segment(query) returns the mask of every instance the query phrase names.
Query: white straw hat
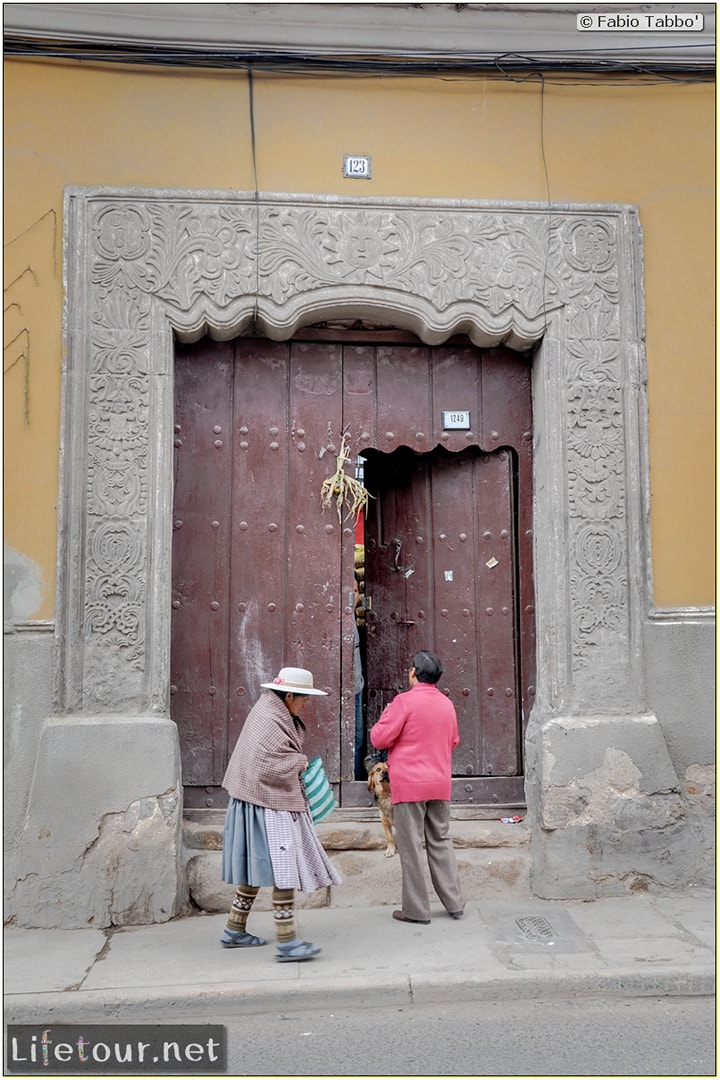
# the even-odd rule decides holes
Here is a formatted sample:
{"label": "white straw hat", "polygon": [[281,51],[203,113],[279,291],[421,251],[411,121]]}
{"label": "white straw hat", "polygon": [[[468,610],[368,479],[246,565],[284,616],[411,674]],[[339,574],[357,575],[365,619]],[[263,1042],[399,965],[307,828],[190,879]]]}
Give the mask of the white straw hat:
{"label": "white straw hat", "polygon": [[283,667],[273,682],[260,684],[264,688],[305,695],[316,695],[327,696],[326,692],[315,688],[313,684],[313,675],[309,670],[292,667]]}

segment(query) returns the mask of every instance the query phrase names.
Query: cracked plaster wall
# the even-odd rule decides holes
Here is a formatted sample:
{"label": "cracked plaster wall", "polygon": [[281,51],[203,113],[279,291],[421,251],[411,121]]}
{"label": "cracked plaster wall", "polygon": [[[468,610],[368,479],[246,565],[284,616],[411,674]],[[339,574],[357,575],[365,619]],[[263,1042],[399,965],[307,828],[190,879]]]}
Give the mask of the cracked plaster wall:
{"label": "cracked plaster wall", "polygon": [[[164,922],[176,915],[187,897],[180,860],[182,795],[176,729],[170,720],[155,717],[115,718],[70,717],[48,720],[42,730],[23,835],[19,847],[16,882],[6,910],[19,926],[66,928]],[[96,764],[100,760],[106,765],[98,771]]]}
{"label": "cracked plaster wall", "polygon": [[26,816],[28,801],[43,722],[53,712],[53,689],[55,646],[51,625],[29,629],[20,629],[6,623],[4,638],[3,677],[4,701],[3,734],[4,769],[4,807],[3,822],[5,903],[15,877],[18,849]]}
{"label": "cracked plaster wall", "polygon": [[27,620],[41,608],[45,595],[45,586],[42,569],[39,565],[10,546],[4,544],[4,622],[10,625],[16,620]]}
{"label": "cracked plaster wall", "polygon": [[712,886],[714,877],[711,807],[689,797],[672,763],[659,722],[654,716],[642,716],[630,725],[624,717],[555,718],[530,732],[529,743],[535,765],[528,775],[529,802],[536,808],[533,817],[533,892],[545,898],[617,896],[629,891],[661,891],[695,885]]}

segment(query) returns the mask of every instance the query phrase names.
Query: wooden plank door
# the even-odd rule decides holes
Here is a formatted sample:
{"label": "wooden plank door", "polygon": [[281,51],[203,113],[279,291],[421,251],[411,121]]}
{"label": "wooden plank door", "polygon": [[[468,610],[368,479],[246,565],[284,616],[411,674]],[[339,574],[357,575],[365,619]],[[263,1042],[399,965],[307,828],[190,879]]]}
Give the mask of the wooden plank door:
{"label": "wooden plank door", "polygon": [[[177,350],[171,677],[171,713],[179,728],[186,806],[223,806],[227,799],[220,786],[227,762],[245,717],[260,693],[259,686],[285,665],[308,667],[328,698],[314,698],[307,711],[308,755],[321,754],[332,781],[340,780],[340,675],[344,602],[352,615],[352,529],[320,510],[320,488],[340,444],[342,412],[342,348],[330,343],[284,343],[239,339],[234,343],[205,342]],[[341,560],[343,544],[349,549],[350,567],[346,590],[342,588]]]}
{"label": "wooden plank door", "polygon": [[[454,798],[467,803],[522,799],[522,736],[534,693],[534,621],[532,565],[532,429],[529,361],[503,348],[481,352],[465,342],[432,348],[394,332],[330,335],[306,330],[290,343],[245,339],[225,344],[208,340],[177,348],[171,678],[171,713],[178,723],[187,806],[222,806],[226,798],[219,786],[237,735],[261,684],[285,664],[309,667],[329,698],[314,699],[308,713],[308,751],[322,754],[331,780],[340,786],[343,805],[367,804],[366,783],[353,779],[353,523],[320,506],[321,484],[333,471],[343,432],[353,455],[365,455],[367,483],[374,493],[367,522],[367,655],[368,719],[371,724],[394,694],[404,688],[410,656],[418,647],[436,648],[447,668],[443,684],[458,709],[463,739],[455,758]],[[468,430],[445,430],[442,418],[446,409],[469,411]]]}
{"label": "wooden plank door", "polygon": [[487,454],[473,448],[453,455],[440,449],[420,456],[401,449],[389,455],[368,454],[367,484],[375,496],[366,524],[366,589],[371,606],[366,613],[367,637],[368,719],[370,726],[398,691],[407,689],[407,674],[413,652],[426,647],[438,653],[445,668],[440,688],[450,696],[457,709],[461,741],[453,760],[453,800],[467,802],[519,797],[517,778],[521,771],[518,651],[517,568],[515,549],[514,463],[511,451],[504,449]]}

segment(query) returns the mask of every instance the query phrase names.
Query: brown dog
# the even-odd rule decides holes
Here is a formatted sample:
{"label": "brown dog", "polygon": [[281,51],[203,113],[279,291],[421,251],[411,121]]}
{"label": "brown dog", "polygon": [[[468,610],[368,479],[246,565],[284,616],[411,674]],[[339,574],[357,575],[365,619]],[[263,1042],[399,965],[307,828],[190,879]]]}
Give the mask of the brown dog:
{"label": "brown dog", "polygon": [[373,766],[368,775],[368,790],[374,793],[378,801],[380,816],[387,843],[385,857],[393,857],[396,853],[396,842],[393,834],[394,816],[387,762],[378,762]]}

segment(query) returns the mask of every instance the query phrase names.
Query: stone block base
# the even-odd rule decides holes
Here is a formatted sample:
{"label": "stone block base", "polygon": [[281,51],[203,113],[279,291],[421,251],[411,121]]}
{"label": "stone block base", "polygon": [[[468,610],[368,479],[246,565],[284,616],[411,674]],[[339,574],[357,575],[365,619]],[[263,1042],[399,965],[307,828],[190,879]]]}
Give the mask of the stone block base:
{"label": "stone block base", "polygon": [[181,843],[182,796],[177,726],[169,720],[156,717],[71,717],[47,719],[42,729],[24,829],[19,848],[17,878],[6,913],[18,926],[65,929],[165,922],[176,915],[187,898],[182,872]]}
{"label": "stone block base", "polygon": [[712,848],[704,815],[699,813],[674,771],[661,727],[653,714],[634,716],[557,717],[530,727],[528,734],[528,808],[532,818],[533,893],[547,899],[592,899],[639,891],[662,892],[685,887],[688,883],[711,884]]}

